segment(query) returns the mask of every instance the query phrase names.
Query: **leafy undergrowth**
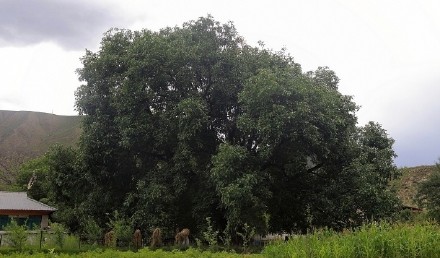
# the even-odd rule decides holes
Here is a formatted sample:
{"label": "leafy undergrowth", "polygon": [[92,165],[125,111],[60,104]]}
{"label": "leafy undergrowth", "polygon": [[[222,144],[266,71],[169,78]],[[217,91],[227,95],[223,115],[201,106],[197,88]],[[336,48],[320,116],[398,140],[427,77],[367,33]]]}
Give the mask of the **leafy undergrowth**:
{"label": "leafy undergrowth", "polygon": [[73,254],[59,253],[54,252],[51,250],[46,253],[31,253],[27,252],[17,253],[12,253],[8,255],[8,257],[17,258],[24,258],[31,257],[35,258],[52,257],[57,257],[61,258],[66,257],[91,258],[119,258],[117,257],[126,258],[146,258],[150,257],[159,258],[183,258],[192,257],[196,258],[199,257],[210,258],[208,257],[217,258],[233,258],[237,257],[244,258],[250,257],[249,258],[265,257],[259,254],[243,254],[223,252],[218,252],[202,251],[197,249],[191,248],[187,250],[183,251],[177,250],[169,251],[165,251],[160,249],[152,251],[147,248],[141,249],[136,252],[130,251],[120,251],[108,249],[105,250],[101,249]]}
{"label": "leafy undergrowth", "polygon": [[308,257],[337,258],[361,257],[372,258],[382,257],[386,258],[403,257],[439,257],[440,253],[440,226],[433,223],[426,222],[415,224],[401,224],[375,223],[364,226],[354,231],[349,231],[342,233],[337,233],[330,230],[319,230],[310,235],[294,237],[287,243],[277,243],[266,247],[263,253],[266,257],[289,257],[293,258],[298,257],[304,258]]}
{"label": "leafy undergrowth", "polygon": [[357,257],[374,258],[381,257],[385,258],[410,257],[439,257],[440,251],[440,225],[429,222],[420,222],[416,223],[398,223],[394,224],[384,223],[373,223],[352,231],[336,232],[329,230],[317,230],[311,234],[293,237],[287,242],[275,242],[265,247],[261,254],[246,254],[222,251],[216,252],[192,248],[185,250],[151,250],[147,248],[141,249],[136,252],[130,251],[121,251],[110,249],[102,249],[98,248],[92,251],[88,251],[73,253],[59,252],[55,249],[47,249],[43,252],[24,251],[20,253],[8,252],[7,256],[19,258],[30,257],[77,257],[82,258],[95,257],[99,258],[110,257],[125,257],[129,258],[142,257],[176,258],[193,257],[231,258],[238,257],[254,258],[259,257],[282,258],[286,257],[293,258],[297,257],[348,258]]}

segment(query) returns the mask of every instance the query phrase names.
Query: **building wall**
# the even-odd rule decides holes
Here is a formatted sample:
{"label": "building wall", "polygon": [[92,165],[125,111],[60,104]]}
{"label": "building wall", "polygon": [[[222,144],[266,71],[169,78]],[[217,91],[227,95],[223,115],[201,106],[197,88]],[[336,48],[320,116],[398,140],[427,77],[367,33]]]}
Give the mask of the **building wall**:
{"label": "building wall", "polygon": [[41,224],[41,229],[44,229],[48,227],[49,220],[49,216],[47,215],[42,215]]}
{"label": "building wall", "polygon": [[47,228],[49,220],[49,215],[45,214],[46,215],[27,215],[23,214],[17,215],[16,214],[10,215],[6,215],[2,214],[4,215],[0,215],[0,230],[4,230],[5,226],[10,223],[11,219],[15,219],[18,223],[19,225],[23,225],[25,224],[29,229],[37,227],[37,228],[42,229]]}

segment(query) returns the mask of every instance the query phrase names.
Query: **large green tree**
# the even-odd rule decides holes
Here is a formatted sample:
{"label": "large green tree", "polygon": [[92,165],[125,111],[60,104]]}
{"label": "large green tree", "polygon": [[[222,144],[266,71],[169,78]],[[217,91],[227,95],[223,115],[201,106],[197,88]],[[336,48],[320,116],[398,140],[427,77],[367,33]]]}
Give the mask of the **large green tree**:
{"label": "large green tree", "polygon": [[56,207],[57,211],[53,214],[52,219],[58,222],[61,222],[67,226],[73,231],[77,231],[84,217],[83,216],[90,207],[85,206],[84,200],[91,189],[83,172],[82,163],[82,159],[80,156],[79,151],[71,147],[65,147],[61,145],[52,145],[49,149],[43,156],[36,158],[25,163],[19,168],[19,175],[16,183],[21,189],[26,191],[30,197]]}
{"label": "large green tree", "polygon": [[[393,162],[392,140],[378,124],[370,124],[363,128],[356,128],[356,115],[357,107],[350,96],[345,96],[338,91],[338,77],[326,66],[305,74],[284,50],[276,52],[260,47],[250,47],[238,33],[232,23],[221,24],[209,16],[185,23],[182,27],[166,28],[156,32],[147,30],[135,31],[113,29],[105,34],[98,52],[87,51],[82,59],[83,67],[77,70],[82,83],[76,93],[76,107],[80,114],[85,116],[80,147],[82,171],[90,186],[85,201],[91,214],[104,221],[104,214],[118,210],[132,219],[134,224],[143,227],[161,227],[170,232],[179,227],[191,227],[195,232],[202,227],[206,217],[211,217],[215,226],[222,229],[240,230],[246,223],[259,231],[272,230],[303,230],[311,226],[344,227],[352,223],[354,214],[374,215],[387,213],[395,203],[391,194],[387,196],[387,181],[395,169]],[[365,204],[373,195],[378,201]],[[364,182],[369,182],[370,191],[365,189]],[[388,200],[390,205],[383,205]]]}

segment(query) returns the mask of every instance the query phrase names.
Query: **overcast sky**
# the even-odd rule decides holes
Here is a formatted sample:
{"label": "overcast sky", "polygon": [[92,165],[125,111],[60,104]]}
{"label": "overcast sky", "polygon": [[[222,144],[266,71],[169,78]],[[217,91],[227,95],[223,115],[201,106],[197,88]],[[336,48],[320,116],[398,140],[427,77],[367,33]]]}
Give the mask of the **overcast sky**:
{"label": "overcast sky", "polygon": [[288,1],[226,0],[220,1],[198,0],[136,0],[125,1],[107,0],[0,0],[0,110],[23,110],[38,111],[63,115],[76,115],[74,108],[74,91],[79,85],[75,70],[81,66],[79,58],[84,55],[86,48],[96,52],[104,32],[113,27],[137,30],[144,28],[155,30],[169,26],[180,26],[185,22],[209,14],[222,23],[233,21],[239,33],[250,44],[256,46],[260,39],[267,47],[277,51],[284,46],[305,71],[314,70],[319,66],[329,66],[340,78],[340,91],[344,94],[354,96],[354,101],[361,106],[358,116],[360,125],[373,121],[379,122],[395,140],[396,163],[399,167],[434,164],[440,156],[440,53],[440,1],[436,0],[367,0],[292,0]]}

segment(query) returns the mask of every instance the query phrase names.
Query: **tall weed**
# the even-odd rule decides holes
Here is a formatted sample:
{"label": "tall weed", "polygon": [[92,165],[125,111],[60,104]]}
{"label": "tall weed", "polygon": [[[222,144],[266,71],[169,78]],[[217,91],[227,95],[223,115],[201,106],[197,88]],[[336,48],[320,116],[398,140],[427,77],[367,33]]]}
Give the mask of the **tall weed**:
{"label": "tall weed", "polygon": [[16,220],[12,219],[8,225],[6,225],[5,229],[9,234],[7,240],[8,243],[14,248],[21,251],[25,246],[27,239],[27,230],[26,225],[19,225]]}
{"label": "tall weed", "polygon": [[325,258],[340,257],[363,257],[367,258],[384,257],[396,258],[405,257],[438,257],[440,253],[440,226],[436,224],[429,222],[413,224],[404,223],[392,224],[383,222],[369,224],[352,231],[346,231],[342,233],[337,233],[327,229],[319,230],[307,235],[302,235],[291,238],[287,244],[281,242],[272,244],[266,247],[262,253],[267,257],[321,257]]}
{"label": "tall weed", "polygon": [[210,249],[213,250],[218,247],[218,236],[219,232],[218,230],[214,230],[211,219],[211,217],[206,217],[207,227],[205,231],[203,232],[202,233],[204,240],[207,242]]}

